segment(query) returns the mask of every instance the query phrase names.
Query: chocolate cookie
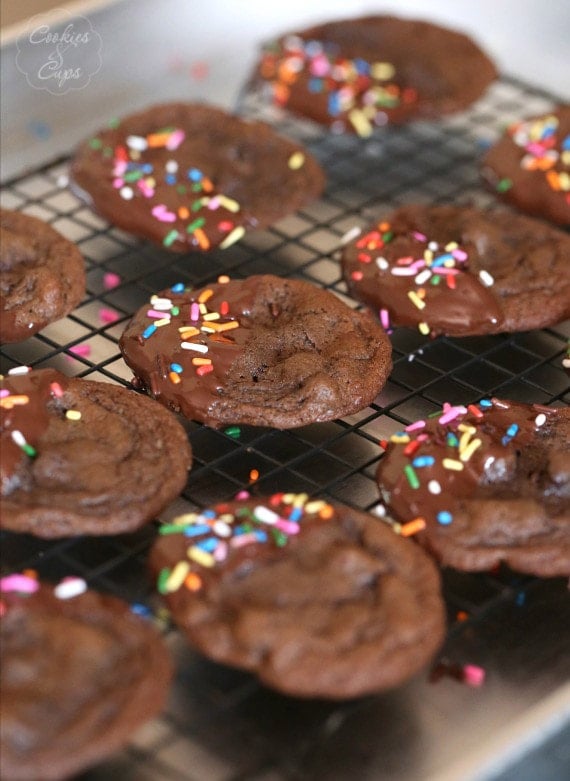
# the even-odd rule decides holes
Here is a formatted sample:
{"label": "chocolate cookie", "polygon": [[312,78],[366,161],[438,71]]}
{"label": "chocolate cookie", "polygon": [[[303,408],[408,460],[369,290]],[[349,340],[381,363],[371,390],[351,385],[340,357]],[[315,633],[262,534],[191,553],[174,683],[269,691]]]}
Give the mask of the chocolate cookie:
{"label": "chocolate cookie", "polygon": [[416,422],[392,437],[380,462],[377,476],[384,502],[397,519],[423,518],[426,528],[417,534],[417,539],[428,548],[446,565],[469,571],[485,570],[503,561],[516,570],[541,576],[570,575],[570,408],[552,408],[493,399],[465,407],[446,404],[438,417]]}
{"label": "chocolate cookie", "polygon": [[68,378],[51,368],[9,375],[3,379],[0,400],[1,424],[1,523],[4,528],[33,534],[45,538],[87,534],[114,534],[132,531],[151,519],[183,490],[191,462],[190,446],[185,430],[169,412],[150,400],[123,388],[105,383]]}
{"label": "chocolate cookie", "polygon": [[369,16],[361,18],[339,20],[284,35],[264,47],[255,78],[270,81],[274,103],[329,127],[336,132],[355,132],[361,136],[369,136],[376,127],[391,123],[401,123],[418,118],[435,118],[465,109],[480,96],[497,74],[494,64],[472,40],[463,34],[431,23],[388,16]]}
{"label": "chocolate cookie", "polygon": [[381,328],[369,314],[352,310],[332,293],[306,282],[269,275],[256,275],[243,280],[221,279],[216,283],[192,292],[181,283],[151,298],[149,304],[138,311],[122,335],[119,345],[124,358],[135,374],[135,384],[146,389],[155,398],[186,416],[214,427],[237,423],[287,428],[333,419],[356,412],[371,403],[384,385],[391,367],[391,346]]}
{"label": "chocolate cookie", "polygon": [[399,685],[425,665],[443,640],[445,620],[437,569],[419,547],[395,534],[387,524],[361,511],[308,498],[306,494],[276,494],[270,497],[223,503],[201,513],[183,515],[161,529],[162,536],[152,548],[149,561],[171,613],[193,646],[216,661],[250,670],[266,684],[288,694],[301,697],[349,698]]}
{"label": "chocolate cookie", "polygon": [[570,316],[570,236],[537,220],[504,212],[487,212],[468,207],[411,205],[402,207],[347,244],[342,251],[342,263],[345,279],[351,294],[377,311],[384,326],[389,329],[391,325],[417,326],[422,334],[460,336],[512,332],[544,327],[557,323]]}
{"label": "chocolate cookie", "polygon": [[0,703],[0,776],[6,781],[59,781],[105,759],[124,745],[139,726],[158,713],[164,704],[172,672],[169,654],[160,636],[148,621],[135,615],[126,603],[114,597],[86,590],[86,583],[77,578],[65,579],[56,585],[40,582],[28,575],[14,574],[0,579],[1,698]]}
{"label": "chocolate cookie", "polygon": [[85,292],[85,274],[82,256],[76,246],[47,224],[26,214],[0,209],[0,344],[23,341],[51,323],[65,316],[79,304]]}
{"label": "chocolate cookie", "polygon": [[265,227],[298,209],[319,195],[324,187],[324,174],[315,159],[299,145],[279,136],[270,126],[262,122],[245,120],[216,108],[197,104],[176,103],[155,106],[126,118],[87,141],[77,151],[70,170],[72,189],[108,221],[133,234],[146,238],[175,252],[203,251],[230,246],[248,231]]}
{"label": "chocolate cookie", "polygon": [[510,124],[503,136],[483,158],[481,166],[482,177],[498,197],[526,213],[541,217],[563,226],[570,226],[570,105],[563,105],[547,114]]}

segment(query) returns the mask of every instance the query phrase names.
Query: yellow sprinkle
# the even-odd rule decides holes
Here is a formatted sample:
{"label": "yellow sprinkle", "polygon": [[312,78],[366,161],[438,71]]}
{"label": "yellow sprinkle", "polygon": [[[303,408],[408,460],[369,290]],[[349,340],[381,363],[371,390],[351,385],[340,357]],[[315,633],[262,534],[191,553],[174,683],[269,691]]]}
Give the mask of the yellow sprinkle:
{"label": "yellow sprinkle", "polygon": [[76,421],[81,419],[82,416],[80,411],[76,410],[67,410],[66,413],[66,418],[70,420]]}
{"label": "yellow sprinkle", "polygon": [[387,80],[393,77],[395,73],[395,68],[391,63],[385,62],[376,62],[371,64],[371,68],[370,71],[373,78],[382,81]]}
{"label": "yellow sprinkle", "polygon": [[303,507],[303,505],[307,502],[308,498],[308,494],[306,493],[302,493],[297,495],[293,502],[293,507],[298,508]]}
{"label": "yellow sprinkle", "polygon": [[445,245],[445,251],[450,252],[458,248],[458,246],[457,242],[452,241]]}
{"label": "yellow sprinkle", "polygon": [[289,157],[288,164],[289,168],[293,170],[297,170],[301,168],[304,164],[305,160],[305,156],[302,151],[298,151],[294,153]]}
{"label": "yellow sprinkle", "polygon": [[212,334],[216,332],[213,326],[211,325],[209,326],[205,325],[201,327],[201,331],[204,333],[208,334]]}
{"label": "yellow sprinkle", "polygon": [[408,291],[408,297],[417,308],[421,310],[426,306],[425,302],[421,299],[415,291]]}
{"label": "yellow sprinkle", "polygon": [[294,500],[296,496],[296,494],[290,493],[286,493],[288,494],[284,494],[282,498],[282,502],[285,504],[291,504]]}
{"label": "yellow sprinkle", "polygon": [[482,444],[482,440],[478,438],[474,440],[462,451],[460,455],[460,459],[462,462],[466,462],[470,459],[473,454]]}
{"label": "yellow sprinkle", "polygon": [[390,442],[394,443],[395,444],[405,444],[410,442],[410,438],[409,435],[405,434],[395,434],[390,437]]}
{"label": "yellow sprinkle", "polygon": [[203,316],[203,320],[208,322],[216,320],[219,320],[221,315],[217,312],[210,312],[212,313],[208,313]]}
{"label": "yellow sprinkle", "polygon": [[325,502],[322,500],[314,500],[305,504],[305,512],[310,514],[319,512],[325,505]]}
{"label": "yellow sprinkle", "polygon": [[193,513],[185,513],[175,517],[171,523],[175,524],[185,525],[189,523],[195,523],[197,519],[197,514],[192,512]]}
{"label": "yellow sprinkle", "polygon": [[233,199],[223,195],[219,195],[218,198],[219,203],[223,206],[229,211],[233,213],[237,213],[241,208],[239,203]]}
{"label": "yellow sprinkle", "polygon": [[242,226],[238,226],[232,230],[219,245],[221,249],[225,249],[240,240],[245,234],[245,228]]}
{"label": "yellow sprinkle", "polygon": [[187,554],[189,558],[202,566],[207,567],[213,567],[215,563],[214,557],[209,553],[203,550],[196,546],[190,546],[187,551]]}
{"label": "yellow sprinkle", "polygon": [[476,427],[463,423],[462,423],[457,426],[458,430],[462,432],[466,432],[472,435],[476,433],[477,430]]}
{"label": "yellow sprinkle", "polygon": [[190,570],[190,565],[184,561],[179,561],[170,574],[165,584],[165,589],[170,593],[177,591],[183,584]]}
{"label": "yellow sprinkle", "polygon": [[171,320],[169,316],[168,318],[164,317],[166,318],[161,318],[154,321],[154,326],[159,327],[169,324]]}
{"label": "yellow sprinkle", "polygon": [[424,335],[428,335],[430,332],[430,328],[428,324],[424,322],[422,322],[418,324],[418,328],[420,332]]}
{"label": "yellow sprinkle", "polygon": [[456,471],[462,471],[464,467],[462,462],[454,459],[445,458],[447,459],[443,459],[442,464],[444,468],[449,470]]}
{"label": "yellow sprinkle", "polygon": [[219,284],[226,284],[230,281],[230,277],[227,275],[220,275],[217,280]]}
{"label": "yellow sprinkle", "polygon": [[207,301],[212,297],[214,292],[213,290],[208,288],[208,289],[203,290],[198,297],[197,300],[199,303],[203,303]]}
{"label": "yellow sprinkle", "polygon": [[200,334],[200,330],[194,327],[185,326],[178,329],[181,335],[181,339],[188,339]]}
{"label": "yellow sprinkle", "polygon": [[459,441],[458,449],[461,454],[465,448],[466,448],[472,435],[470,431],[466,431],[461,434]]}
{"label": "yellow sprinkle", "polygon": [[366,137],[372,135],[373,127],[370,122],[362,111],[357,109],[352,109],[348,114],[348,118],[358,135],[362,137]]}

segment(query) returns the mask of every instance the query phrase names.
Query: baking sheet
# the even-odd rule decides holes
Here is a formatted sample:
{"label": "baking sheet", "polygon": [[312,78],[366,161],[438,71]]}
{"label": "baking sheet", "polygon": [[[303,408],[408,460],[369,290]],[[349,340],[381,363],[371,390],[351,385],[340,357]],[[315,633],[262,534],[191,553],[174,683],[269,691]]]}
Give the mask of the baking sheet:
{"label": "baking sheet", "polygon": [[[145,556],[157,530],[154,523],[132,535],[47,542],[5,532],[1,535],[3,572],[30,567],[48,579],[73,574],[85,577],[91,587],[112,592],[151,611],[164,630],[179,670],[166,712],[137,733],[130,747],[112,760],[80,777],[88,781],[113,777],[131,781],[206,781],[302,779],[490,779],[541,737],[559,732],[570,719],[570,693],[564,685],[570,678],[570,599],[563,579],[540,580],[506,571],[478,574],[442,573],[449,618],[449,636],[435,664],[395,691],[346,703],[298,702],[263,688],[250,675],[213,664],[191,651],[162,611],[146,572]],[[68,161],[61,159],[6,184],[1,205],[40,217],[77,243],[85,258],[89,290],[76,311],[20,345],[4,346],[0,352],[1,372],[19,364],[56,367],[66,374],[127,385],[132,375],[118,354],[117,341],[129,317],[154,292],[180,280],[200,287],[223,273],[238,277],[266,272],[301,278],[346,296],[338,264],[339,240],[355,225],[364,226],[396,206],[409,202],[494,205],[494,197],[480,186],[476,161],[511,120],[549,110],[554,97],[504,77],[467,113],[443,121],[383,129],[368,140],[332,134],[266,107],[253,92],[242,95],[240,112],[270,120],[283,133],[304,142],[327,169],[328,186],[323,198],[265,231],[250,234],[226,251],[175,256],[111,228],[66,190]],[[430,413],[445,401],[467,403],[491,395],[544,404],[567,405],[570,401],[569,378],[562,365],[570,329],[568,322],[542,331],[474,338],[431,340],[410,329],[396,329],[392,335],[394,368],[387,385],[373,404],[349,418],[286,432],[242,426],[237,436],[186,422],[195,460],[185,492],[160,519],[230,497],[244,487],[261,494],[279,490],[304,491],[377,513],[378,493],[373,474],[381,454],[379,442],[412,420]],[[485,683],[476,689],[454,679],[453,670],[469,663],[485,669]],[[251,470],[259,471],[259,480],[250,484]]]}

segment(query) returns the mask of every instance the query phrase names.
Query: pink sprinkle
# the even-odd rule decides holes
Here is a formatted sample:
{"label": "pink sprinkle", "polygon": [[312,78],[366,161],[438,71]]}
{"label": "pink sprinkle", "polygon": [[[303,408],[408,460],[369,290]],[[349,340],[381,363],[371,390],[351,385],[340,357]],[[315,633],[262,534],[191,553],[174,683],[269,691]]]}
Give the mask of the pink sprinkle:
{"label": "pink sprinkle", "polygon": [[235,499],[238,500],[244,500],[250,498],[250,493],[246,490],[241,490],[236,494]]}
{"label": "pink sprinkle", "polygon": [[[126,160],[125,161],[121,160],[117,160],[114,168],[113,173],[116,177],[120,177],[126,172],[128,164]],[[119,186],[122,186],[122,180]],[[114,186],[118,186],[115,183]]]}
{"label": "pink sprinkle", "polygon": [[178,129],[172,132],[166,143],[166,148],[171,151],[178,148],[185,138],[185,134],[183,130]]}
{"label": "pink sprinkle", "polygon": [[216,196],[211,198],[207,205],[207,208],[211,210],[215,210],[215,209],[219,208],[220,204],[219,198]]}
{"label": "pink sprinkle", "polygon": [[241,547],[251,543],[259,542],[255,533],[246,533],[233,537],[230,542],[231,547]]}
{"label": "pink sprinkle", "polygon": [[228,546],[226,542],[220,541],[214,551],[213,556],[216,561],[222,561],[226,559],[228,550]]}
{"label": "pink sprinkle", "polygon": [[280,519],[275,522],[275,527],[288,534],[297,534],[300,530],[300,526],[296,523]]}
{"label": "pink sprinkle", "polygon": [[50,385],[50,389],[53,394],[56,398],[61,398],[63,395],[63,390],[60,384],[56,382],[52,382]]}
{"label": "pink sprinkle", "polygon": [[118,286],[121,282],[121,278],[118,274],[111,272],[105,272],[103,276],[103,285],[106,290],[112,289]]}
{"label": "pink sprinkle", "polygon": [[467,411],[466,407],[462,406],[463,405],[453,406],[447,404],[447,410],[446,408],[446,404],[444,404],[444,414],[439,418],[438,422],[443,425],[453,420],[463,413],[464,415]]}
{"label": "pink sprinkle", "polygon": [[168,210],[165,204],[158,204],[151,210],[151,214],[158,220],[161,222],[169,222],[171,223],[176,221],[177,217],[175,213]]}
{"label": "pink sprinkle", "polygon": [[467,259],[468,255],[464,250],[456,249],[451,253],[454,258],[459,261],[463,261]]}
{"label": "pink sprinkle", "polygon": [[91,349],[90,345],[86,344],[79,344],[69,348],[69,351],[75,355],[79,356],[86,357],[91,354]]}
{"label": "pink sprinkle", "polygon": [[138,188],[140,189],[144,196],[148,198],[153,197],[155,192],[154,188],[150,186],[146,180],[140,179],[137,183]]}
{"label": "pink sprinkle", "polygon": [[161,319],[167,316],[167,314],[165,311],[161,312],[156,310],[150,309],[146,312],[146,317],[157,319]]}
{"label": "pink sprinkle", "polygon": [[196,301],[191,304],[190,311],[190,319],[195,322],[199,320],[200,316],[200,310],[199,305]]}
{"label": "pink sprinkle", "polygon": [[419,241],[424,242],[428,239],[427,238],[424,234],[418,231],[413,231],[411,235]]}
{"label": "pink sprinkle", "polygon": [[0,398],[3,398],[10,395],[10,391],[7,389],[0,389]]}
{"label": "pink sprinkle", "polygon": [[484,682],[486,673],[484,669],[476,665],[468,664],[463,667],[463,679],[466,684],[473,687],[480,687]]}
{"label": "pink sprinkle", "polygon": [[420,420],[411,424],[405,428],[405,432],[410,432],[423,428],[426,424],[425,420]]}
{"label": "pink sprinkle", "polygon": [[429,438],[428,434],[424,433],[417,435],[416,440],[419,442],[424,442],[428,440]]}
{"label": "pink sprinkle", "polygon": [[107,323],[111,323],[115,322],[120,319],[120,315],[116,311],[106,308],[101,308],[99,311],[99,317],[102,322]]}
{"label": "pink sprinkle", "polygon": [[35,593],[39,588],[39,582],[34,578],[19,574],[13,574],[0,579],[0,591],[9,592],[18,592],[28,594]]}
{"label": "pink sprinkle", "polygon": [[380,312],[380,318],[382,326],[387,330],[390,328],[390,321],[389,314],[387,309],[381,309]]}

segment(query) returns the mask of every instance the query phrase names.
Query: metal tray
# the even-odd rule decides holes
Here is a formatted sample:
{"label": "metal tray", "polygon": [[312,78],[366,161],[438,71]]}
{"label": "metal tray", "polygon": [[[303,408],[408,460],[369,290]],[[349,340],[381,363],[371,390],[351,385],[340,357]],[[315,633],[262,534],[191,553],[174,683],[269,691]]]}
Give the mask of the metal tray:
{"label": "metal tray", "polygon": [[[43,577],[83,576],[94,589],[109,591],[151,611],[162,626],[177,664],[177,675],[166,712],[138,732],[128,748],[112,760],[81,776],[85,781],[114,778],[130,781],[278,781],[282,779],[444,779],[526,778],[520,767],[533,768],[542,760],[541,778],[561,779],[570,762],[565,741],[570,720],[570,599],[562,579],[540,580],[503,570],[480,574],[442,573],[450,623],[447,641],[434,665],[397,690],[345,703],[293,700],[263,688],[248,674],[211,663],[189,649],[162,611],[146,572],[145,557],[157,529],[154,523],[131,535],[49,541],[2,532],[2,572],[31,567]],[[448,202],[492,206],[495,198],[480,185],[477,164],[482,151],[512,120],[549,110],[554,97],[504,77],[469,112],[441,121],[380,130],[370,139],[334,135],[265,106],[253,92],[242,95],[240,112],[272,121],[281,132],[305,143],[327,169],[328,187],[320,201],[220,253],[174,256],[109,227],[67,191],[67,160],[60,160],[6,184],[1,204],[42,218],[78,244],[86,260],[87,297],[73,313],[20,345],[5,346],[0,352],[1,372],[20,364],[56,367],[67,374],[128,385],[131,375],[118,353],[117,341],[130,315],[154,292],[179,280],[199,286],[224,273],[237,277],[266,272],[299,277],[346,297],[337,256],[342,235],[356,225],[363,226],[404,202]],[[285,432],[242,426],[237,435],[186,422],[195,460],[184,494],[160,516],[163,521],[188,508],[200,508],[247,488],[259,494],[280,490],[306,491],[376,513],[379,497],[373,474],[382,452],[378,441],[447,401],[467,403],[489,395],[562,406],[570,402],[569,378],[562,364],[570,329],[570,323],[539,331],[477,338],[431,340],[408,328],[392,333],[394,369],[384,390],[371,406],[348,418]],[[457,680],[453,672],[468,662],[485,668],[485,683],[476,689]],[[526,754],[549,737],[548,751]],[[107,285],[109,272],[121,278],[117,287]],[[112,310],[119,319],[110,323],[104,310]],[[257,482],[250,484],[251,469],[260,472]],[[515,771],[513,761],[532,757]]]}

